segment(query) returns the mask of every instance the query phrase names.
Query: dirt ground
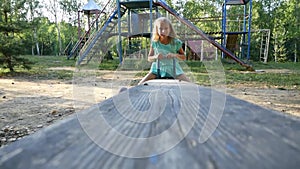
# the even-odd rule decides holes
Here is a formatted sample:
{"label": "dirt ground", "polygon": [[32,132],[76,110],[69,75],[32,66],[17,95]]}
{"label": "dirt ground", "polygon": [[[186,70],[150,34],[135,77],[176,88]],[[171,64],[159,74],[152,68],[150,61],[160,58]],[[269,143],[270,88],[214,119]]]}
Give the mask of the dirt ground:
{"label": "dirt ground", "polygon": [[[73,80],[42,80],[26,77],[4,78],[0,78],[0,147],[7,144],[15,141],[40,129],[56,122],[76,112],[84,109],[95,103],[100,102],[116,94],[116,90],[112,90],[110,83],[114,83],[114,79],[120,79],[112,72],[108,71],[106,72],[102,72],[102,76],[95,81],[94,84],[97,88],[97,98],[87,99],[89,94],[95,94],[90,92],[85,92],[86,89],[74,87],[75,85]],[[300,90],[288,90],[258,86],[260,87],[248,85],[236,86],[227,86],[227,93],[238,98],[287,114],[300,118]],[[84,103],[82,104],[75,104],[74,100],[78,103]],[[128,76],[128,80],[132,77]]]}

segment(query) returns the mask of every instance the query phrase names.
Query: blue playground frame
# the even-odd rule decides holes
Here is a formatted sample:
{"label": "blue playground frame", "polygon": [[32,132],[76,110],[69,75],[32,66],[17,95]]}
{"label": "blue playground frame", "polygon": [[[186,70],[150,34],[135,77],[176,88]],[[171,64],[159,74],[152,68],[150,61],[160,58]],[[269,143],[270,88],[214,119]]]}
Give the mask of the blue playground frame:
{"label": "blue playground frame", "polygon": [[[118,42],[117,48],[120,63],[123,63],[122,36],[131,36],[130,28],[128,28],[128,32],[122,32],[121,18],[127,10],[129,16],[131,10],[141,9],[146,10],[150,9],[150,15],[149,19],[150,21],[148,30],[146,30],[150,32],[149,38],[151,36],[151,32],[153,20],[153,10],[155,9],[157,15],[158,12],[158,8],[165,10],[169,14],[176,18],[180,23],[185,25],[189,29],[193,31],[203,39],[218,49],[224,54],[243,66],[250,70],[253,70],[252,66],[249,65],[237,57],[236,57],[234,53],[227,49],[223,43],[219,43],[214,39],[205,33],[191,22],[185,18],[175,10],[170,7],[164,0],[116,0],[115,7],[100,29],[95,32],[94,36],[88,39],[88,41],[85,45],[80,51],[79,58],[77,64],[79,64],[84,60],[88,61],[97,54],[98,56],[97,51],[101,50],[103,54],[109,49],[102,50],[100,46],[95,44],[108,40],[111,36],[117,36]],[[223,29],[223,33],[224,37],[223,42],[225,42],[226,36],[224,35],[232,33],[237,34],[240,32],[226,32],[226,5],[246,5],[249,1],[250,3],[253,1],[237,0],[225,0],[224,11]],[[250,57],[250,36],[251,16],[248,22],[249,22],[247,31],[248,35],[248,60]],[[118,29],[116,34],[113,34],[111,31],[116,25]],[[244,31],[246,31],[246,23],[244,20]],[[128,18],[127,26],[131,24]],[[107,3],[112,3],[113,0],[111,0]],[[250,10],[251,12],[252,5],[251,4]]]}
{"label": "blue playground frame", "polygon": [[[153,0],[116,0],[118,14],[118,18],[120,18],[121,18],[121,5],[125,5],[128,9],[128,14],[130,14],[130,10],[132,9],[141,8],[149,8],[150,16],[150,32],[152,32],[153,14],[153,9],[154,5],[153,4]],[[118,48],[118,54],[120,62],[121,64],[123,61],[123,54],[122,45],[121,40],[122,42],[121,33],[122,35],[121,28],[121,24],[120,19],[118,21],[118,32],[119,36],[118,41],[119,41]],[[131,24],[129,21],[127,24]],[[155,8],[156,10],[157,13],[157,8]]]}
{"label": "blue playground frame", "polygon": [[[222,47],[226,48],[226,36],[230,34],[241,34],[242,36],[242,46],[241,50],[242,56],[246,56],[247,60],[250,60],[250,52],[251,32],[252,10],[252,0],[224,0],[223,6],[222,9],[222,39],[221,43]],[[227,31],[227,6],[231,6],[229,5],[242,5],[244,6],[243,23],[243,30],[242,32],[238,31],[234,32]],[[119,19],[121,15],[120,8],[121,5],[126,5],[129,10],[131,9],[129,8],[149,8],[150,16],[150,29],[152,29],[152,24],[153,20],[152,16],[154,4],[153,2],[156,2],[160,0],[116,0],[118,11],[118,13]],[[120,61],[121,63],[123,59],[122,55],[123,53],[121,43],[119,43],[118,47],[118,54],[120,57]],[[119,38],[119,42],[121,41],[121,24],[122,23],[118,22]],[[224,52],[222,52],[222,58],[224,58]],[[247,43],[246,40],[246,35],[247,37]]]}
{"label": "blue playground frame", "polygon": [[[251,32],[252,12],[252,0],[224,0],[224,2],[222,8],[222,46],[226,47],[226,35],[233,34],[242,34],[242,46],[247,46],[246,51],[244,47],[242,47],[241,53],[242,51],[242,56],[246,55],[247,60],[250,60],[250,50],[251,36]],[[227,6],[231,6],[229,5],[242,5],[244,6],[243,23],[243,31],[241,32],[231,32],[227,31]],[[224,58],[224,53],[222,53],[222,58]],[[247,43],[246,40],[246,34],[247,36]]]}

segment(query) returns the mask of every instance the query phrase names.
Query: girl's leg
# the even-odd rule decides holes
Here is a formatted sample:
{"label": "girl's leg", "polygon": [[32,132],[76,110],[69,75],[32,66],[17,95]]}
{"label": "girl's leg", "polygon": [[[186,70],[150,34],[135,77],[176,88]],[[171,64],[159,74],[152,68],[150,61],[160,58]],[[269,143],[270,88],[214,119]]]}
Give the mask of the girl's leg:
{"label": "girl's leg", "polygon": [[177,79],[184,81],[191,82],[189,78],[184,74],[182,74],[178,76]]}
{"label": "girl's leg", "polygon": [[137,84],[139,85],[145,82],[146,81],[151,80],[156,78],[156,75],[150,72]]}

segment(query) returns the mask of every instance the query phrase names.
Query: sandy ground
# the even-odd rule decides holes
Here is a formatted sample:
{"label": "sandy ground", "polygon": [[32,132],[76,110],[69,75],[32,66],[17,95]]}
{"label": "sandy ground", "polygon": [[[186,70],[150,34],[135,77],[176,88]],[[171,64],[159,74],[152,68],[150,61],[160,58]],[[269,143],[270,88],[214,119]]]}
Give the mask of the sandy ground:
{"label": "sandy ground", "polygon": [[[121,86],[128,83],[133,75],[122,75],[122,80],[119,75],[109,71],[101,72],[101,76],[94,78],[89,78],[92,80],[83,80],[79,78],[75,80],[41,80],[30,78],[21,77],[13,78],[0,78],[0,147],[7,144],[15,141],[40,129],[56,122],[78,111],[80,111],[98,102],[100,102],[116,94]],[[236,97],[262,106],[268,108],[300,118],[300,90],[285,90],[273,88],[250,86],[228,86],[227,93]],[[117,83],[121,79],[124,83]],[[89,85],[81,85],[84,83]]]}

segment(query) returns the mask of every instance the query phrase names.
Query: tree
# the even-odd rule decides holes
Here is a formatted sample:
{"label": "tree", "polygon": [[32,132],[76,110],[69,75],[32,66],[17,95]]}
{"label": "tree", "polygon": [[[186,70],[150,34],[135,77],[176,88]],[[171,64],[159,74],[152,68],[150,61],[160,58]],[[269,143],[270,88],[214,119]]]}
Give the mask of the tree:
{"label": "tree", "polygon": [[[54,18],[54,22],[56,27],[57,35],[58,49],[56,49],[56,53],[59,55],[61,55],[63,51],[63,41],[62,37],[63,37],[61,30],[62,32],[62,25],[60,25],[64,22],[72,22],[77,16],[77,12],[79,8],[79,5],[82,3],[81,0],[50,0],[48,5],[46,5],[47,8]],[[66,17],[67,19],[67,20],[65,19]]]}
{"label": "tree", "polygon": [[286,6],[287,5],[283,3],[274,9],[274,26],[273,30],[274,46],[274,52],[275,62],[283,62],[287,60],[286,55],[287,57],[287,50],[285,44],[286,46],[287,38],[287,33],[286,24],[287,22],[285,14]]}
{"label": "tree", "polygon": [[285,2],[284,11],[283,11],[285,23],[284,25],[286,30],[286,36],[287,40],[285,44],[287,50],[286,54],[287,53],[286,59],[289,60],[293,61],[297,61],[297,49],[298,51],[297,46],[299,46],[299,39],[300,41],[299,35],[300,37],[299,22],[300,15],[299,8],[299,1],[297,0],[290,0],[287,2]]}
{"label": "tree", "polygon": [[58,52],[56,49],[56,53],[59,55],[61,55],[62,49],[61,31],[60,22],[58,21],[59,17],[58,19],[59,11],[60,7],[59,0],[51,0],[49,1],[50,5],[46,6],[50,13],[54,16],[54,20],[57,32],[57,36],[58,40],[57,38],[58,46]]}
{"label": "tree", "polygon": [[[200,0],[202,1],[196,0],[189,0],[184,3],[181,1],[179,1],[179,5],[180,4],[184,7],[183,12],[183,16],[190,20],[197,26],[202,30],[205,32],[216,32],[221,31],[221,24],[222,8],[223,0],[217,0],[213,1],[209,0]],[[179,6],[177,10],[180,10],[181,6]]]}
{"label": "tree", "polygon": [[253,17],[252,28],[256,30],[259,29],[271,29],[271,37],[269,54],[274,60],[279,62],[284,61],[291,60],[295,60],[297,51],[299,51],[298,46],[300,33],[299,28],[299,22],[300,14],[298,9],[299,5],[298,0],[270,0],[260,1],[256,0],[253,4]]}
{"label": "tree", "polygon": [[[253,3],[252,18],[252,24],[251,29],[255,31],[251,33],[251,40],[252,38],[251,45],[251,59],[254,60],[259,61],[260,59],[260,54],[261,42],[264,40],[262,36],[262,32],[258,30],[264,29],[268,29],[272,31],[274,26],[272,19],[271,1],[270,0],[266,0],[264,1],[258,1]],[[272,52],[274,51],[270,50],[268,52],[268,60],[272,59],[273,54]],[[268,48],[273,48],[273,44],[268,44],[271,46]]]}
{"label": "tree", "polygon": [[37,56],[38,55],[40,55],[40,50],[39,46],[38,37],[37,30],[38,32],[39,19],[41,15],[41,6],[39,1],[37,0],[27,0],[26,4],[25,4],[28,9],[29,21],[31,25],[32,33],[31,35],[33,44],[32,43],[31,54],[34,55],[35,53],[34,49],[36,49]]}
{"label": "tree", "polygon": [[67,17],[64,17],[69,19],[61,22],[62,42],[63,45],[65,49],[64,52],[64,54],[68,54],[68,53],[71,49],[73,45],[73,41],[78,38],[77,34],[78,28],[76,27],[78,24],[78,12],[81,6],[81,4],[83,4],[84,3],[79,0],[61,0],[60,3],[60,5],[64,14],[63,15]]}
{"label": "tree", "polygon": [[56,53],[55,47],[57,46],[57,37],[56,28],[54,23],[51,23],[49,19],[45,17],[41,17],[43,18],[40,18],[38,33],[39,34],[38,38],[39,38],[38,40],[41,47],[40,46],[41,55],[55,55]]}
{"label": "tree", "polygon": [[14,72],[14,67],[19,66],[28,69],[30,68],[30,62],[26,59],[18,56],[24,52],[23,47],[23,31],[29,28],[25,18],[26,11],[22,9],[24,9],[24,4],[25,0],[19,1],[21,0],[0,0],[0,21],[1,19],[0,26],[0,65],[4,68],[8,68],[12,72]]}

